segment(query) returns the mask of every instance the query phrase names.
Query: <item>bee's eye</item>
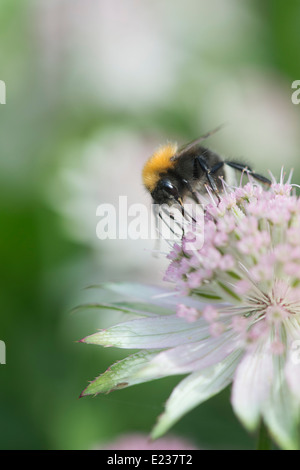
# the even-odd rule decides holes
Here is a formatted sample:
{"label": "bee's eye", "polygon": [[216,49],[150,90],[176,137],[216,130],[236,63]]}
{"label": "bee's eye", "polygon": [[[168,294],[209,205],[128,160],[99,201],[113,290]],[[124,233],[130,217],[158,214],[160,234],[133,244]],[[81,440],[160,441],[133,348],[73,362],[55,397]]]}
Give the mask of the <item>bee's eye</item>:
{"label": "bee's eye", "polygon": [[169,181],[171,180],[162,180],[161,183],[161,188],[167,192],[172,196],[176,198],[178,197],[178,191],[176,187]]}

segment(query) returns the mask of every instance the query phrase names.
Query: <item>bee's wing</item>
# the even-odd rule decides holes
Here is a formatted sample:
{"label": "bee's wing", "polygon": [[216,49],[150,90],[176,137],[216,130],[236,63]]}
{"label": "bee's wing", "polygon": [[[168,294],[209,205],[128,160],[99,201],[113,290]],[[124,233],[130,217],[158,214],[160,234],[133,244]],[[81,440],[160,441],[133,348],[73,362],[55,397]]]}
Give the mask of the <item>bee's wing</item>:
{"label": "bee's wing", "polygon": [[196,149],[202,141],[213,135],[217,132],[223,127],[224,127],[224,124],[223,124],[205,134],[198,138],[179,148],[175,155],[170,159],[173,160],[173,161],[182,156],[185,152],[189,151],[194,148]]}

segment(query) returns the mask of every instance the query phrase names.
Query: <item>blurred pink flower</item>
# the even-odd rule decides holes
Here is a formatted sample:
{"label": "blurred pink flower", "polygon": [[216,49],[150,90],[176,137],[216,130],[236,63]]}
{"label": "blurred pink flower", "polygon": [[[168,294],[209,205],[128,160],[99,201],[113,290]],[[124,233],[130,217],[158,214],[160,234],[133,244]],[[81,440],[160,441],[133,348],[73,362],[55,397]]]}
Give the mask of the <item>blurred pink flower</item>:
{"label": "blurred pink flower", "polygon": [[130,434],[125,434],[114,441],[101,448],[107,450],[197,450],[198,448],[193,444],[189,441],[175,436],[166,437],[158,439],[154,441],[146,434],[138,433],[134,433]]}

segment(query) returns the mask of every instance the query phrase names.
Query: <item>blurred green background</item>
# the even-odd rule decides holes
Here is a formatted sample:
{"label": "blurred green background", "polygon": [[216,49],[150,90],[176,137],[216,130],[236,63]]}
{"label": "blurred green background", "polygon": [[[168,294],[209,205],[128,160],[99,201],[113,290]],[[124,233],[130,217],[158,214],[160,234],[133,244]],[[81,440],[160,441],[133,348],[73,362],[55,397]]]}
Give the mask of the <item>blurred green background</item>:
{"label": "blurred green background", "polygon": [[[257,170],[265,174],[269,168],[277,177],[283,164],[288,172],[294,166],[293,182],[300,182],[299,141],[300,106],[291,103],[291,83],[300,78],[299,54],[300,40],[300,2],[295,0],[240,1],[236,0],[156,0],[141,2],[137,0],[42,0],[32,1],[2,0],[0,6],[0,79],[5,81],[7,89],[6,105],[0,105],[0,194],[2,242],[0,246],[2,274],[1,283],[0,339],[6,342],[7,365],[0,365],[0,449],[85,449],[103,445],[126,432],[149,432],[178,377],[156,381],[104,396],[77,399],[89,381],[101,373],[114,361],[124,356],[123,352],[75,343],[79,339],[114,320],[109,315],[92,312],[69,313],[71,308],[86,300],[97,299],[98,292],[85,291],[87,285],[109,280],[161,283],[166,261],[151,257],[152,242],[123,240],[100,241],[96,236],[96,207],[103,202],[117,203],[119,195],[127,195],[130,202],[150,202],[141,185],[140,170],[154,148],[171,138],[182,144],[225,122],[227,126],[210,140],[209,145],[222,154],[250,161]],[[171,433],[189,439],[200,448],[252,449],[256,438],[245,432],[231,411],[229,389],[197,408],[176,425]]]}

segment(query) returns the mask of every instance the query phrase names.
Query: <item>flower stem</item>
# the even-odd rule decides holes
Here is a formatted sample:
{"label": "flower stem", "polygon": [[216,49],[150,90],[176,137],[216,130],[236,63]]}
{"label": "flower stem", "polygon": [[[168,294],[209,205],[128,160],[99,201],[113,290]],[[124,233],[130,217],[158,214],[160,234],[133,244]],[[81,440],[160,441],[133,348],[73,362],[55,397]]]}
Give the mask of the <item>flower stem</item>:
{"label": "flower stem", "polygon": [[267,429],[263,421],[261,421],[260,427],[259,429],[257,445],[257,450],[271,450],[272,448],[272,441],[270,437]]}

